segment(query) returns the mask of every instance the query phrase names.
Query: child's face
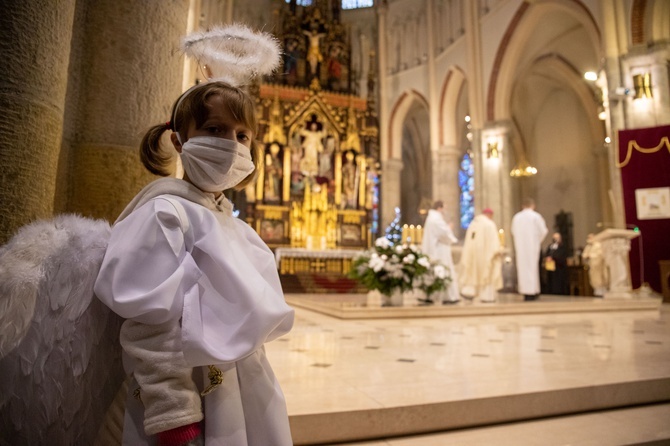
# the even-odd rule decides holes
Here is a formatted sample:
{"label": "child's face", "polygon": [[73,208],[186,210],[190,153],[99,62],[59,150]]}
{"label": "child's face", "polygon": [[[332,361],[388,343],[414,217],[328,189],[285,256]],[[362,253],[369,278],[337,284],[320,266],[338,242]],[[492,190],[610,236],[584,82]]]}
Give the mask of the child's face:
{"label": "child's face", "polygon": [[250,148],[253,137],[252,131],[242,122],[236,119],[228,107],[224,102],[222,97],[218,95],[214,95],[207,100],[206,104],[209,114],[201,128],[197,129],[193,120],[188,128],[187,138],[198,136],[206,136],[217,137],[236,141]]}

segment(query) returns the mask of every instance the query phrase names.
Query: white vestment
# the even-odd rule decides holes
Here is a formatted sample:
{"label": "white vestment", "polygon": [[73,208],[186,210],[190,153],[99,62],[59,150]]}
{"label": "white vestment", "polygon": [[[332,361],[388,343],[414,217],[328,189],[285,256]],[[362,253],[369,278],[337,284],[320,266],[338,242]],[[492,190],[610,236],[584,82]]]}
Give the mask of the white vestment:
{"label": "white vestment", "polygon": [[423,236],[421,248],[423,253],[433,260],[439,261],[443,264],[450,270],[452,280],[447,291],[447,301],[456,301],[460,300],[458,288],[456,271],[454,267],[450,245],[457,242],[458,240],[440,212],[431,208],[428,213],[424,226]]}
{"label": "white vestment", "polygon": [[540,288],[539,265],[541,253],[541,243],[549,231],[542,216],[530,208],[526,208],[514,215],[512,221],[511,230],[514,242],[518,283],[518,293],[525,295],[535,295],[540,293]]}
{"label": "white vestment", "polygon": [[482,214],[474,218],[466,232],[458,271],[459,285],[462,295],[469,296],[479,296],[481,301],[495,301],[495,291],[502,288],[502,267],[500,255],[500,244],[498,232],[496,225],[490,218]]}
{"label": "white vestment", "polygon": [[[134,199],[114,226],[95,288],[96,295],[116,313],[127,319],[121,330],[121,342],[124,349],[124,367],[140,385],[141,404],[131,394],[138,388],[134,382],[130,385],[124,425],[124,444],[147,445],[156,443],[153,434],[202,420],[204,411],[204,433],[206,445],[259,446],[292,444],[284,396],[265,356],[263,344],[289,332],[293,323],[293,311],[285,302],[273,254],[248,224],[232,216],[232,204],[226,200],[218,204],[214,198],[181,180],[166,178],[153,182]],[[223,383],[202,398],[200,393],[210,383],[207,375],[210,364],[223,372]]]}

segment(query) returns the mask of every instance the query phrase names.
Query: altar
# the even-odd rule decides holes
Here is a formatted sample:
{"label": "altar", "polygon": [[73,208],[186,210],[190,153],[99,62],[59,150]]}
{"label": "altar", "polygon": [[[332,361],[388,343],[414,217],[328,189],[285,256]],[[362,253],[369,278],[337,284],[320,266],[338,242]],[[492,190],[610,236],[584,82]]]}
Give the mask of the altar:
{"label": "altar", "polygon": [[298,247],[281,247],[275,249],[275,257],[284,293],[298,294],[363,293],[367,291],[364,286],[354,279],[348,278],[348,273],[351,268],[352,260],[364,250],[358,249],[310,249]]}
{"label": "altar", "polygon": [[350,271],[352,259],[364,251],[357,249],[333,249],[317,250],[302,248],[290,248],[277,248],[275,251],[275,257],[278,270],[282,274],[319,273],[335,273],[345,275]]}

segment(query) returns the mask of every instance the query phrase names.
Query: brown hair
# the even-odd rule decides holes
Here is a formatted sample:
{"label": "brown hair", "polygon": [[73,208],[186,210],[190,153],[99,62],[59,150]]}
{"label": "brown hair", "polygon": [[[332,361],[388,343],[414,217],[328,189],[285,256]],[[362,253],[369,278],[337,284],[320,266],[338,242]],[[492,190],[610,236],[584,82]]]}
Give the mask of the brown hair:
{"label": "brown hair", "polygon": [[[195,123],[196,128],[200,128],[208,118],[209,110],[206,105],[209,98],[219,94],[235,118],[241,122],[251,130],[255,139],[258,129],[258,121],[256,117],[254,102],[246,92],[221,81],[215,81],[200,84],[186,91],[173,103],[171,119],[168,123],[152,126],[144,136],[140,145],[140,159],[147,170],[154,174],[161,176],[169,176],[172,155],[162,151],[160,145],[160,138],[167,129],[178,133],[182,141],[186,141],[186,133],[191,121]],[[262,167],[263,155],[262,149],[256,140],[252,139],[250,150],[253,162],[255,167],[254,171],[234,188],[240,190],[254,180],[256,172]]]}
{"label": "brown hair", "polygon": [[444,207],[444,205],[443,201],[439,200],[438,200],[433,203],[433,209],[438,209]]}

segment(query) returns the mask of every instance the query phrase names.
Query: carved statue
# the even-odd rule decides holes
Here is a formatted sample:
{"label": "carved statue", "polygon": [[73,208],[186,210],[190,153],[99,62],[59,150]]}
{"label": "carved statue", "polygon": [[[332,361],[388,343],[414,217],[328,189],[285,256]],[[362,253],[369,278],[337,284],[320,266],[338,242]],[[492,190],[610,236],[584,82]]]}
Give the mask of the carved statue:
{"label": "carved statue", "polygon": [[357,177],[358,173],[356,164],[355,163],[355,155],[353,151],[347,151],[345,155],[345,162],[342,167],[342,187],[344,198],[343,204],[345,208],[350,208],[355,209],[357,206]]}
{"label": "carved statue", "polygon": [[284,56],[284,73],[287,77],[290,83],[296,82],[298,72],[297,71],[297,64],[300,57],[299,44],[297,40],[291,38],[286,41]]}
{"label": "carved statue", "polygon": [[313,176],[319,173],[318,158],[319,154],[325,150],[322,141],[326,134],[323,130],[319,131],[316,122],[309,123],[309,129],[302,129],[299,134],[304,137],[302,144],[303,152],[303,156],[300,162],[300,170],[306,175]]}
{"label": "carved statue", "polygon": [[318,64],[323,61],[323,57],[320,50],[319,46],[319,42],[321,38],[326,34],[324,33],[319,33],[317,30],[309,31],[304,30],[303,32],[309,39],[309,45],[307,55],[307,60],[310,66],[310,72],[313,77],[317,74],[317,70]]}
{"label": "carved statue", "polygon": [[335,152],[335,139],[331,136],[327,136],[326,141],[325,148],[319,157],[319,176],[327,178],[332,179],[333,176],[332,171],[332,157]]}
{"label": "carved statue", "polygon": [[361,152],[360,139],[357,126],[355,113],[353,109],[354,108],[350,108],[348,113],[347,128],[347,135],[344,146],[344,149],[349,150],[353,150],[359,153]]}
{"label": "carved statue", "polygon": [[283,169],[281,161],[279,157],[279,146],[273,143],[270,147],[270,153],[266,154],[265,165],[265,197],[266,201],[279,201],[281,196],[281,182]]}

